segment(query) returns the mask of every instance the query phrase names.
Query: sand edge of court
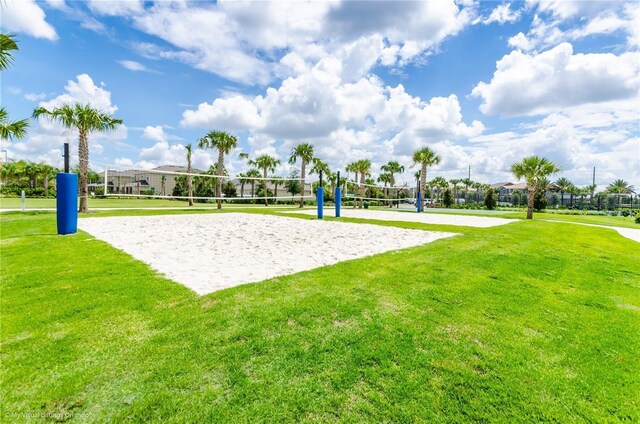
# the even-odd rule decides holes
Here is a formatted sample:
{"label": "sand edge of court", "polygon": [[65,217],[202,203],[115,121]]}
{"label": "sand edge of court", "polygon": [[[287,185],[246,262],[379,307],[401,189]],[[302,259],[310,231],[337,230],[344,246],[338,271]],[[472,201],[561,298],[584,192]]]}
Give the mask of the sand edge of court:
{"label": "sand edge of court", "polygon": [[207,294],[218,290],[286,275],[386,252],[417,246],[457,235],[452,233],[404,229],[379,225],[303,219],[270,215],[228,212],[208,214],[138,216],[84,218],[79,220],[79,228],[140,260],[168,278],[182,284],[200,294]]}

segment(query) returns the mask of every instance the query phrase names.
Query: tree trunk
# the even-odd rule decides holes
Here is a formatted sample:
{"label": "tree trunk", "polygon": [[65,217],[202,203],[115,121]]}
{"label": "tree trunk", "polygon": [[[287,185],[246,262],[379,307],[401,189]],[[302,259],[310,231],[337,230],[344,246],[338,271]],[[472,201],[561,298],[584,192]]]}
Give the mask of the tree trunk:
{"label": "tree trunk", "polygon": [[89,153],[88,142],[88,135],[86,130],[80,129],[79,132],[79,165],[80,171],[79,180],[80,202],[79,212],[84,213],[88,212],[88,180],[87,182],[88,174]]}
{"label": "tree trunk", "polygon": [[278,191],[278,184],[276,183],[274,183],[274,201],[277,205]]}
{"label": "tree trunk", "polygon": [[365,173],[361,171],[360,180],[360,209],[363,209],[364,205],[365,185],[364,187],[365,181]]}
{"label": "tree trunk", "polygon": [[527,219],[533,219],[533,210],[534,202],[535,190],[535,186],[532,185],[527,187],[528,193],[528,204],[527,215]]}
{"label": "tree trunk", "polygon": [[222,205],[221,192],[222,182],[224,163],[224,152],[219,148],[219,153],[217,167],[217,172],[218,178],[216,184],[216,194],[217,200],[217,209],[222,209]]}
{"label": "tree trunk", "polygon": [[189,155],[188,159],[188,163],[187,172],[188,173],[187,178],[188,200],[188,204],[189,206],[193,206],[193,190],[192,171],[192,167],[191,158]]}
{"label": "tree trunk", "polygon": [[354,175],[355,181],[355,186],[353,196],[354,203],[353,204],[353,208],[357,208],[358,206],[359,201],[357,199],[356,195],[359,194],[358,176],[358,172],[354,172],[355,176]]}
{"label": "tree trunk", "polygon": [[[254,198],[255,196],[255,180],[251,180],[251,197]],[[255,204],[255,199],[253,199],[253,200]]]}
{"label": "tree trunk", "polygon": [[299,209],[304,207],[304,200],[305,180],[306,164],[304,160],[302,160],[301,167],[301,193]]}
{"label": "tree trunk", "polygon": [[241,196],[239,197],[244,198],[244,187],[245,183],[243,182],[241,182]]}
{"label": "tree trunk", "polygon": [[425,199],[426,189],[427,166],[425,162],[422,165],[420,179],[421,204],[420,207],[421,210],[424,210]]}
{"label": "tree trunk", "polygon": [[268,198],[267,179],[267,168],[264,168],[263,172],[263,176],[264,182],[263,180],[264,188],[264,198],[265,206],[268,206]]}
{"label": "tree trunk", "polygon": [[47,197],[48,197],[49,185],[49,175],[47,174],[45,174],[43,180],[44,196]]}

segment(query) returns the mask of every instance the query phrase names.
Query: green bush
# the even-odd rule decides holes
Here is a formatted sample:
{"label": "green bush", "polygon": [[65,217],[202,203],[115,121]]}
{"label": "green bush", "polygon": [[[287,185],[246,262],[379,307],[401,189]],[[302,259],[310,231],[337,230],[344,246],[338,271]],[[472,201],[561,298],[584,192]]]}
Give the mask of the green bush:
{"label": "green bush", "polygon": [[485,207],[489,210],[494,210],[496,206],[497,202],[495,196],[495,192],[492,190],[487,190],[484,201]]}
{"label": "green bush", "polygon": [[453,204],[454,202],[452,194],[450,189],[447,188],[444,193],[443,196],[443,203],[446,208],[450,208]]}
{"label": "green bush", "polygon": [[636,224],[640,224],[640,212],[638,212],[635,216],[635,222]]}

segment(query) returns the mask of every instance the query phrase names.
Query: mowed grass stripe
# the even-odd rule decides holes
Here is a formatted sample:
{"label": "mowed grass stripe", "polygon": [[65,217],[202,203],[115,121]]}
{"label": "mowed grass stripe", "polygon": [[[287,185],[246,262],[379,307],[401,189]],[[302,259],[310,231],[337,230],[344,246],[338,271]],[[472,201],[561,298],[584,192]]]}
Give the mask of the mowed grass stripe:
{"label": "mowed grass stripe", "polygon": [[[2,215],[2,388],[4,421],[13,421],[8,413],[75,413],[80,421],[266,421],[348,422],[413,421],[438,422],[465,421],[639,421],[640,271],[637,259],[637,244],[609,230],[533,221],[486,229],[464,229],[461,236],[406,250],[379,255],[199,297],[178,284],[165,280],[131,257],[86,234],[67,237],[56,236],[54,214]],[[407,228],[443,227],[385,222]]]}

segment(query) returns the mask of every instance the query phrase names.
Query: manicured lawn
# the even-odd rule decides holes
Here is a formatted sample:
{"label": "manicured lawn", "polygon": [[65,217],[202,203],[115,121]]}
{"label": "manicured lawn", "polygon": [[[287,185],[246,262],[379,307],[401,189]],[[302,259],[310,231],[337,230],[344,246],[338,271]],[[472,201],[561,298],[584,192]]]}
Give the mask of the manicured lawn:
{"label": "manicured lawn", "polygon": [[[610,230],[537,221],[526,221],[488,229],[464,229],[464,235],[397,252],[388,253],[198,297],[189,290],[158,275],[124,253],[84,233],[56,237],[54,213],[10,213],[1,215],[1,267],[2,419],[6,422],[23,421],[25,414],[74,414],[78,421],[239,422],[479,422],[591,422],[640,421],[640,273],[637,244]],[[403,227],[452,229],[448,227],[386,223]]]}

